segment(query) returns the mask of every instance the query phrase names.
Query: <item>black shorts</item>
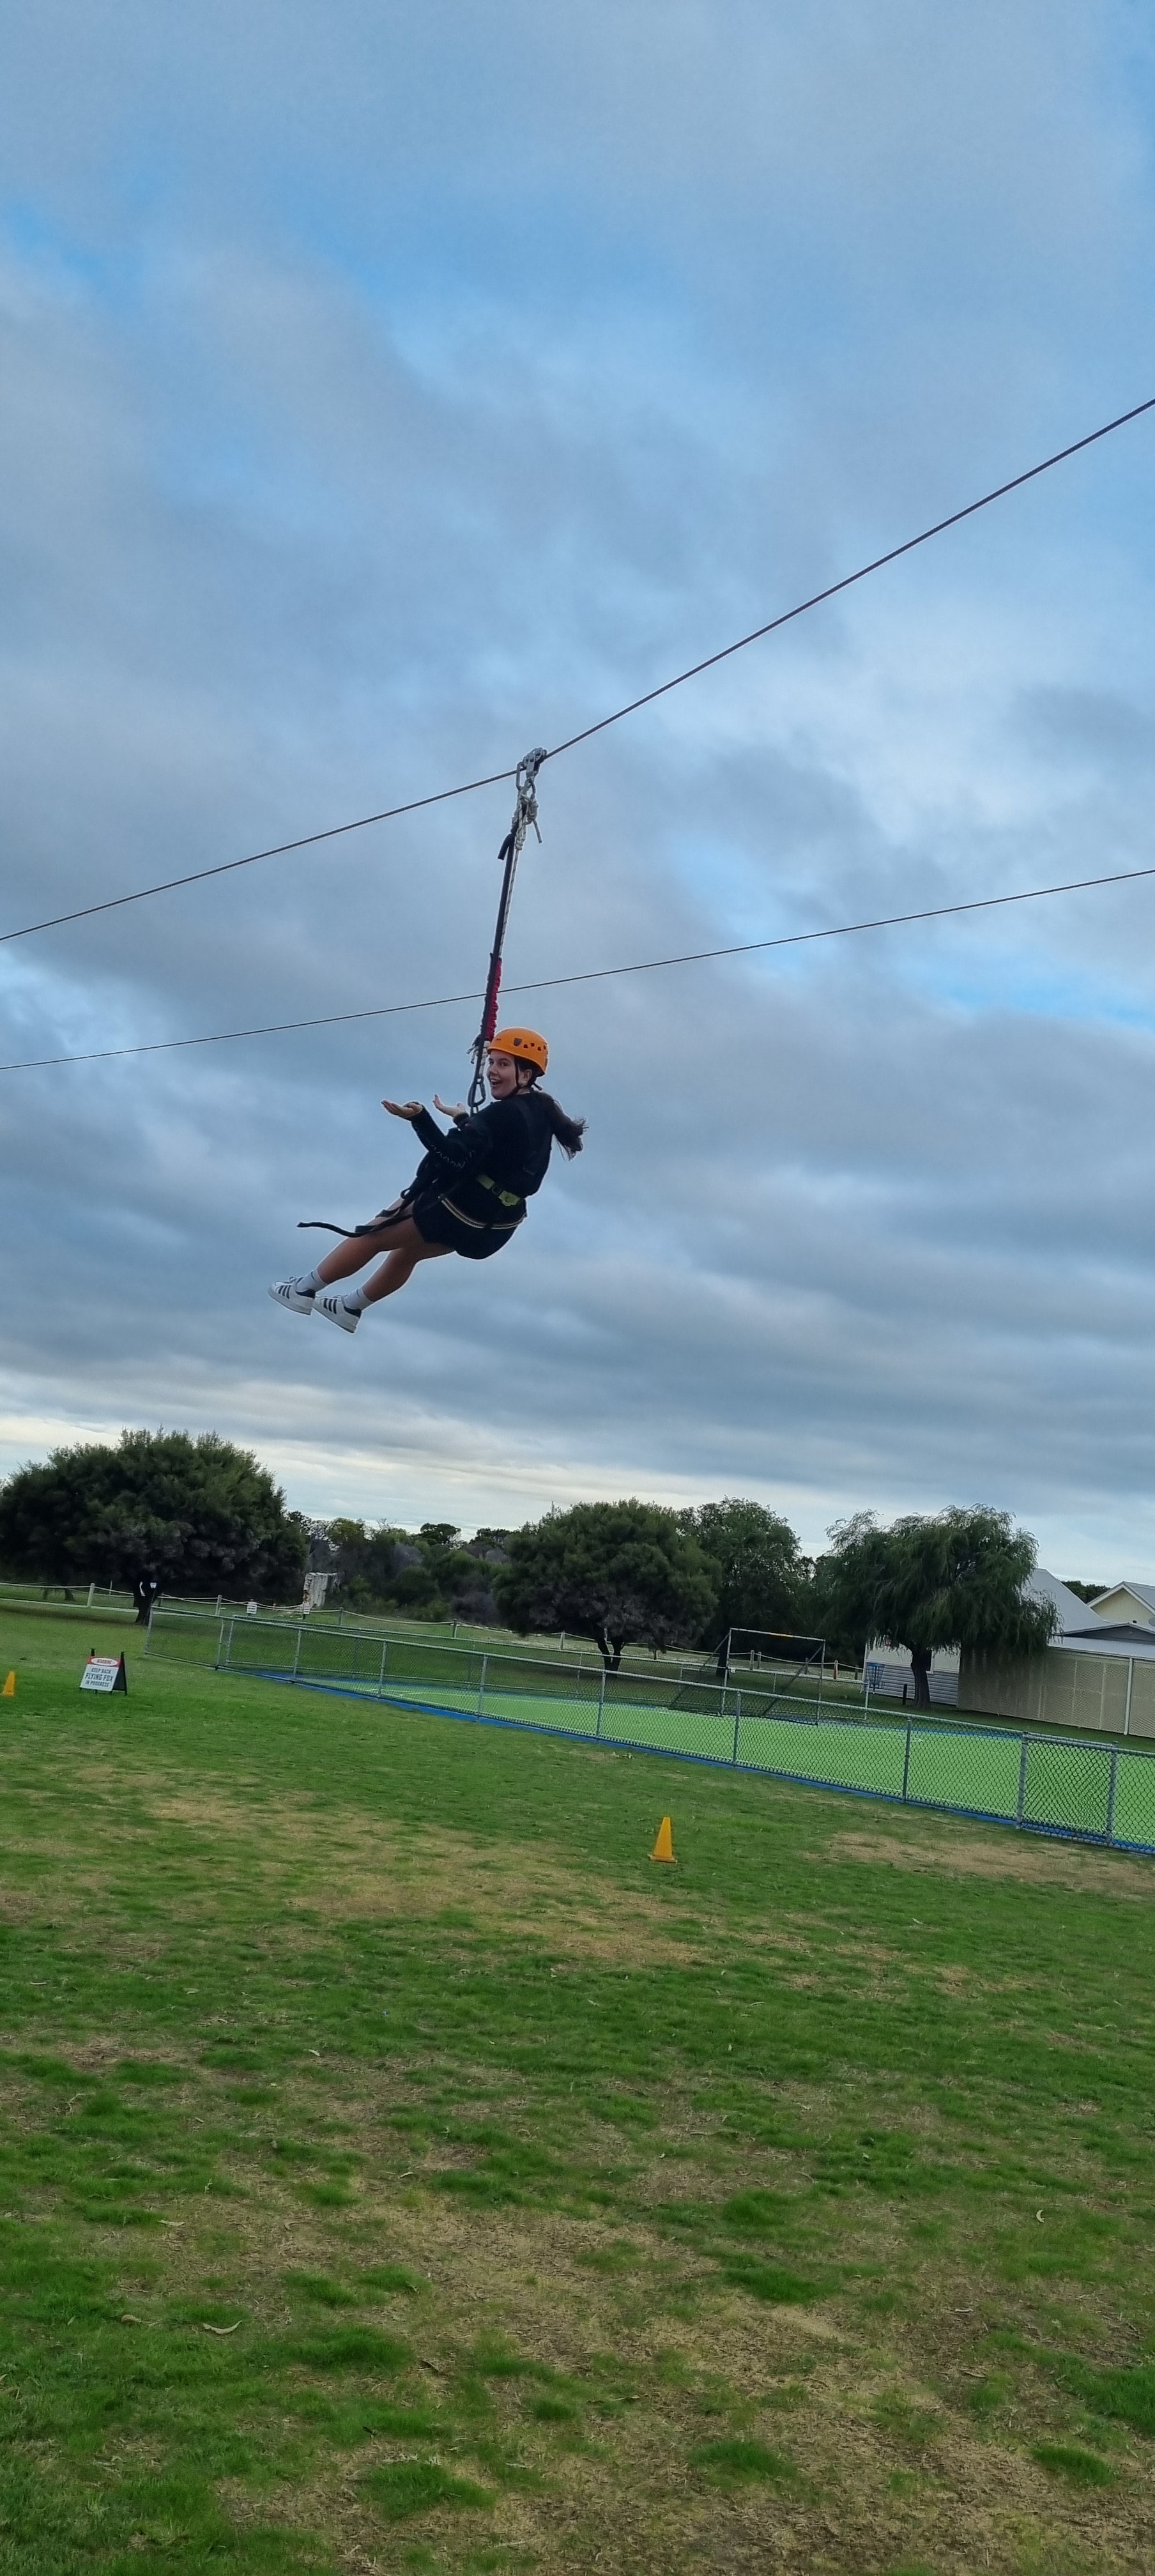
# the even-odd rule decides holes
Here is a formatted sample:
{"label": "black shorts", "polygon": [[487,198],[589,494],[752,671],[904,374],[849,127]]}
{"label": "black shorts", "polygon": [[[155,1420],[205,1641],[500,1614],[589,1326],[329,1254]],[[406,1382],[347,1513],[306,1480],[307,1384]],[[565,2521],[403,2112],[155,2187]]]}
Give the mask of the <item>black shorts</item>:
{"label": "black shorts", "polygon": [[443,1246],[469,1260],[485,1260],[503,1248],[524,1220],[524,1216],[499,1225],[486,1225],[463,1214],[450,1197],[421,1193],[405,1212],[411,1215],[419,1233],[426,1242]]}

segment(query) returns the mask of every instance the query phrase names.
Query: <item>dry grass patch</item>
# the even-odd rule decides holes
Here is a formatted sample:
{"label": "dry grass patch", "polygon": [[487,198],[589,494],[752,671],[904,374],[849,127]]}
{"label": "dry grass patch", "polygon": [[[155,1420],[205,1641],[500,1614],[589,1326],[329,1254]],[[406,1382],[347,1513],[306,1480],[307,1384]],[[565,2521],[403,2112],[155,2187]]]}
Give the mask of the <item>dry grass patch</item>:
{"label": "dry grass patch", "polygon": [[[104,1865],[71,1882],[73,1904],[104,1886],[122,1858],[151,1842],[156,1823],[212,1837],[215,1873],[223,1880],[240,1864],[291,1909],[319,1921],[467,1919],[462,1928],[530,1935],[540,1946],[594,1962],[685,1963],[708,1955],[701,1943],[672,1924],[668,1901],[648,1897],[586,1867],[548,1858],[537,1845],[430,1828],[411,1828],[311,1800],[188,1790],[154,1774],[137,1775],[130,1784],[145,1813],[136,1819],[108,1805],[100,1820]],[[782,1935],[759,1933],[760,1942],[783,1947]]]}
{"label": "dry grass patch", "polygon": [[933,1871],[969,1877],[1012,1880],[1155,1903],[1155,1864],[1073,1844],[1015,1833],[1010,1827],[1001,1838],[975,1836],[964,1828],[928,1821],[916,1834],[905,1823],[900,1829],[836,1831],[816,1860],[852,1862],[915,1871]]}

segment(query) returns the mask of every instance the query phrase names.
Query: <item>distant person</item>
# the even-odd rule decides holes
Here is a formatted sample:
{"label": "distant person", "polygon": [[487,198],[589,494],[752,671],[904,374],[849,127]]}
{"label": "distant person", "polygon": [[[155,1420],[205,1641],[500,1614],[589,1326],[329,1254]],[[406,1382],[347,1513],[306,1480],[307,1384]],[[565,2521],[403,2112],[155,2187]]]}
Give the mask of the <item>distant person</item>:
{"label": "distant person", "polygon": [[[527,1028],[498,1031],[488,1050],[487,1073],[491,1102],[477,1113],[435,1099],[435,1107],[454,1122],[447,1135],[420,1102],[382,1102],[389,1114],[409,1122],[427,1150],[413,1181],[398,1199],[370,1222],[355,1229],[309,1273],[275,1283],[268,1293],[283,1308],[306,1315],[316,1311],[351,1334],[365,1309],[404,1287],[419,1262],[454,1251],[469,1260],[485,1260],[507,1244],[526,1216],[526,1200],[541,1187],[555,1139],[570,1159],[581,1150],[586,1121],[572,1119],[538,1084],[549,1063],[546,1039]],[[336,1293],[336,1285],[382,1253],[388,1255],[379,1270],[353,1293]]]}

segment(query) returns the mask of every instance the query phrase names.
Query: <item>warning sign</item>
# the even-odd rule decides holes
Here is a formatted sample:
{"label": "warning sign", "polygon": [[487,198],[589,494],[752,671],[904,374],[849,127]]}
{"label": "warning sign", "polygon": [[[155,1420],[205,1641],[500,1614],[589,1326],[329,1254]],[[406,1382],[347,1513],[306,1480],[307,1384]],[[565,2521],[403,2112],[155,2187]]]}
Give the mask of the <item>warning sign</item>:
{"label": "warning sign", "polygon": [[89,1691],[127,1693],[127,1676],[123,1652],[118,1658],[99,1656],[93,1650],[82,1673],[81,1688]]}

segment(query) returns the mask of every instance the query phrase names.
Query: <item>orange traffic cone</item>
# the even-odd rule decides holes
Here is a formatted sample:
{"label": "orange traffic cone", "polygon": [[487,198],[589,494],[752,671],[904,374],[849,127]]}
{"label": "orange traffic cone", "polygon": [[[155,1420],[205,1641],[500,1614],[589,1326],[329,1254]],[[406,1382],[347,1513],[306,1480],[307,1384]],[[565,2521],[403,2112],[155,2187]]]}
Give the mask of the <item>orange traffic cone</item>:
{"label": "orange traffic cone", "polygon": [[661,1821],[656,1840],[650,1856],[653,1861],[674,1864],[675,1860],[672,1839],[672,1826],[670,1816],[665,1816]]}
{"label": "orange traffic cone", "polygon": [[16,1694],[16,1673],[14,1669],[9,1671],[0,1689],[0,1696],[7,1698],[13,1698]]}

